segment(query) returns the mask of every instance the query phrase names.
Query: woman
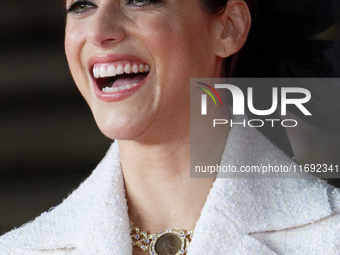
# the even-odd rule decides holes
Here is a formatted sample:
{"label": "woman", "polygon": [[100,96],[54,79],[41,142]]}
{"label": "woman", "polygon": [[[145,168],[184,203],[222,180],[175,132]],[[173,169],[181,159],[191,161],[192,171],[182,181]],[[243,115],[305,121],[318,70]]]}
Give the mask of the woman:
{"label": "woman", "polygon": [[[31,223],[0,238],[0,254],[149,254],[142,249],[144,244],[151,254],[186,254],[212,254],[339,254],[340,213],[340,192],[314,179],[215,179],[189,179],[190,160],[201,162],[200,155],[190,155],[190,121],[189,78],[194,77],[220,77],[224,74],[223,65],[224,59],[238,52],[246,41],[250,25],[250,16],[248,6],[243,0],[211,1],[189,0],[185,1],[173,0],[118,1],[114,0],[89,1],[69,0],[65,3],[68,9],[65,43],[66,53],[72,75],[80,91],[89,105],[100,129],[106,136],[117,140],[93,173],[75,192],[60,205],[49,212],[43,214]],[[203,144],[214,144],[216,152],[207,159],[209,164],[234,164],[245,161],[251,153],[252,163],[271,161],[275,159],[277,164],[293,162],[286,155],[253,128],[228,130],[226,126],[219,131],[201,139]],[[158,240],[147,239],[140,243],[136,226],[153,234],[159,233]],[[223,103],[227,103],[227,97],[221,95]],[[206,127],[202,124],[200,132],[204,132]],[[226,109],[218,108],[225,114]],[[259,147],[267,148],[262,152]]]}

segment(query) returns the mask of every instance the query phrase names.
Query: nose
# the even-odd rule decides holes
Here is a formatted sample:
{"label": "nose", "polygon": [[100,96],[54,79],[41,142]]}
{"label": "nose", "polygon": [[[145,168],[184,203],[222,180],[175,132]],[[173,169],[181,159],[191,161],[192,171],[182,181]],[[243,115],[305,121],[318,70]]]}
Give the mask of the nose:
{"label": "nose", "polygon": [[93,44],[99,47],[105,48],[113,45],[124,40],[125,36],[126,36],[125,31],[123,25],[124,16],[120,13],[119,8],[114,8],[106,6],[99,6],[95,13],[93,15],[90,23],[88,27],[88,40]]}

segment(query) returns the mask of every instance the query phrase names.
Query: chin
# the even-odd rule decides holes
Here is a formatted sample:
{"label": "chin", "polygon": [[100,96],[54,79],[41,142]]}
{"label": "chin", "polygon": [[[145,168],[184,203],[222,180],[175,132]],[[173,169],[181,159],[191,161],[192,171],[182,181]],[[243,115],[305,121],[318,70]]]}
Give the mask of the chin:
{"label": "chin", "polygon": [[100,130],[104,135],[110,139],[115,140],[134,140],[138,135],[139,134],[133,131],[135,130],[126,129],[122,127],[120,127],[116,125],[115,126],[111,125],[101,125],[97,123],[98,126]]}
{"label": "chin", "polygon": [[107,116],[103,115],[99,116],[94,115],[98,127],[103,134],[107,137],[113,140],[117,139],[118,140],[136,140],[142,132],[146,129],[147,124],[147,118],[139,118],[141,117],[133,118],[127,118],[123,116],[118,117],[118,116],[112,117],[114,116]]}

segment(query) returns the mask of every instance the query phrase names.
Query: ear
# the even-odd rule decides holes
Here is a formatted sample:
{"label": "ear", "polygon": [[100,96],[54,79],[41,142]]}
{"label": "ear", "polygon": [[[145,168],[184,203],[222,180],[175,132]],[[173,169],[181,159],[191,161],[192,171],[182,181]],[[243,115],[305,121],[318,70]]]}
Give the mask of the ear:
{"label": "ear", "polygon": [[241,49],[245,42],[247,38],[249,31],[251,22],[251,18],[249,10],[247,5],[244,0],[229,0],[223,13],[220,14],[215,17],[215,33],[217,41],[216,48],[216,55],[222,58],[225,58],[235,53]]}

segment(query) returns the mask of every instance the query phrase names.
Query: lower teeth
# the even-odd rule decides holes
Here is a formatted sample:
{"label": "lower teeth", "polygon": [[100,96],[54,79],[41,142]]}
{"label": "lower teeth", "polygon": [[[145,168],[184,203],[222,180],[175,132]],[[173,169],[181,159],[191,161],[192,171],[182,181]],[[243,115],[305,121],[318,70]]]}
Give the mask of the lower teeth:
{"label": "lower teeth", "polygon": [[117,87],[105,87],[101,90],[104,92],[116,92],[122,90],[129,89],[136,86],[137,84],[133,85],[129,85]]}

